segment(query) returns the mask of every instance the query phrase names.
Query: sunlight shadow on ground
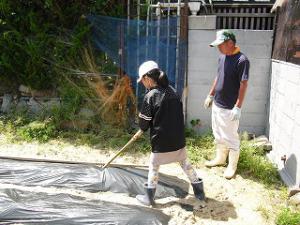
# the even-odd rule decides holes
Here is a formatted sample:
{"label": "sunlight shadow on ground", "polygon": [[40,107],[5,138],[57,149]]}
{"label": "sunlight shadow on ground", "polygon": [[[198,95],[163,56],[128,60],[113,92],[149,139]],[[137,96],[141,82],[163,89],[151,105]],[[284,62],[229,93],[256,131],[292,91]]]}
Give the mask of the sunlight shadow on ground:
{"label": "sunlight shadow on ground", "polygon": [[165,208],[170,207],[174,205],[178,205],[183,209],[187,211],[193,211],[194,216],[205,219],[208,219],[220,221],[228,221],[230,217],[231,218],[233,219],[237,218],[237,214],[233,205],[230,201],[219,201],[215,199],[207,198],[205,203],[196,199],[192,196],[185,199],[174,200],[174,199],[170,201],[163,204],[156,204],[156,208],[162,209]]}
{"label": "sunlight shadow on ground", "polygon": [[228,221],[229,218],[237,218],[237,214],[233,205],[230,201],[219,201],[215,199],[209,199],[211,198],[207,199],[207,206],[203,208],[198,209],[195,211],[194,212],[195,216],[197,216],[203,218],[209,218],[213,220]]}

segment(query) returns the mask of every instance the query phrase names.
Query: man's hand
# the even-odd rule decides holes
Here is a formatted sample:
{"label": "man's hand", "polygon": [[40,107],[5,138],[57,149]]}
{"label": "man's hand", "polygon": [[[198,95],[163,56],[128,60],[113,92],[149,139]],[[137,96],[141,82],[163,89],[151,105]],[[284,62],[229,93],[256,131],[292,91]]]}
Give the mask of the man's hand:
{"label": "man's hand", "polygon": [[214,96],[210,95],[208,95],[205,100],[204,103],[204,108],[207,109],[210,107],[211,107],[213,100]]}
{"label": "man's hand", "polygon": [[239,120],[241,116],[241,109],[239,107],[235,106],[234,107],[231,111],[231,120],[234,121]]}

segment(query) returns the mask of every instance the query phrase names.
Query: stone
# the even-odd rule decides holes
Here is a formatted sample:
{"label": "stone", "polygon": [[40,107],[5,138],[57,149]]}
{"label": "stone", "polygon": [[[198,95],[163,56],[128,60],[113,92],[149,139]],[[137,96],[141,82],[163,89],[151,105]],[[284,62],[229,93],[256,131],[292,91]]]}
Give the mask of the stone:
{"label": "stone", "polygon": [[56,97],[57,95],[56,91],[54,90],[31,90],[31,95],[34,97]]}
{"label": "stone", "polygon": [[299,192],[295,194],[288,199],[288,203],[289,205],[293,205],[297,207],[300,206],[300,192]]}
{"label": "stone", "polygon": [[57,108],[61,106],[61,102],[59,98],[50,98],[49,100],[45,101],[42,102],[42,104],[45,110],[50,111],[55,108]]}
{"label": "stone", "polygon": [[88,119],[96,115],[97,114],[93,111],[87,108],[81,108],[78,114],[80,117]]}
{"label": "stone", "polygon": [[251,140],[255,138],[255,134],[247,132],[248,131],[245,131],[240,134],[240,138],[243,140],[247,140],[247,141]]}
{"label": "stone", "polygon": [[2,101],[1,111],[5,113],[9,112],[11,108],[13,100],[13,96],[10,94],[4,94]]}
{"label": "stone", "polygon": [[261,148],[265,151],[271,151],[272,149],[272,145],[269,141],[267,137],[264,135],[262,135],[254,139],[254,146],[260,148]]}
{"label": "stone", "polygon": [[31,112],[35,114],[39,113],[42,109],[43,108],[41,104],[32,97],[32,98],[29,99],[28,106]]}
{"label": "stone", "polygon": [[21,84],[19,87],[19,89],[18,89],[22,97],[23,96],[31,96],[31,89],[30,88],[26,86]]}
{"label": "stone", "polygon": [[289,197],[290,197],[298,193],[300,193],[300,187],[298,188],[293,188],[289,190]]}

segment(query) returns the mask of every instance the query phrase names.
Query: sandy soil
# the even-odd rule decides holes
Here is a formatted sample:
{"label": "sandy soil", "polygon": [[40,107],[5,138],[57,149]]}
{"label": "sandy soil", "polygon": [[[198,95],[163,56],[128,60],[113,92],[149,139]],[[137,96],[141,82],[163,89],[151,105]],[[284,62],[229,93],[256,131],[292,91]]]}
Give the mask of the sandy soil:
{"label": "sandy soil", "polygon": [[[157,200],[157,208],[171,217],[169,224],[175,225],[187,225],[191,224],[204,225],[220,225],[224,224],[241,225],[269,225],[274,224],[274,205],[282,204],[279,191],[269,190],[259,183],[253,181],[238,175],[233,180],[227,180],[221,176],[225,168],[221,167],[209,169],[202,167],[197,169],[198,175],[203,178],[207,200],[204,205],[195,199],[190,186],[190,194],[184,199],[179,199],[172,197]],[[70,143],[64,143],[55,141],[45,144],[32,143],[10,144],[5,140],[5,137],[0,135],[0,156],[6,156],[32,158],[36,158],[92,162],[105,162],[117,151],[101,150],[85,146],[75,146]],[[84,196],[90,199],[101,199],[112,202],[137,205],[139,204],[135,199],[124,194],[106,193],[91,193],[75,190],[64,190],[52,188],[30,188],[31,191],[60,192],[70,193],[74,195]],[[147,165],[148,157],[144,155],[134,155],[126,154],[118,158],[113,162],[124,164],[136,164]],[[187,180],[180,167],[176,164],[161,166],[160,172]],[[16,187],[22,189],[26,189],[26,187]]]}

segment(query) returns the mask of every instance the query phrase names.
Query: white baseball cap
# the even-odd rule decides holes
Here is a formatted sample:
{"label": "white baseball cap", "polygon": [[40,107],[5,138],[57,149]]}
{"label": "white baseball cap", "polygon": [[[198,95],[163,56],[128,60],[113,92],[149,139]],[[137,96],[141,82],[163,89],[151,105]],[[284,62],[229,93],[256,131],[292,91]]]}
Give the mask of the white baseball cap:
{"label": "white baseball cap", "polygon": [[158,64],[155,62],[150,60],[145,62],[140,65],[138,73],[138,77],[137,81],[138,83],[142,80],[143,76],[149,72],[154,69],[159,69]]}
{"label": "white baseball cap", "polygon": [[210,45],[211,47],[215,47],[219,45],[228,40],[233,40],[235,43],[236,39],[235,36],[232,31],[228,30],[219,30],[221,31],[217,31],[216,36],[216,40],[213,41]]}

